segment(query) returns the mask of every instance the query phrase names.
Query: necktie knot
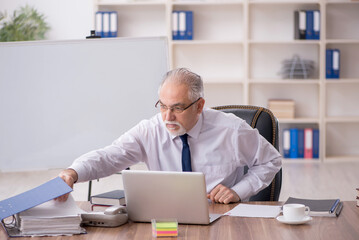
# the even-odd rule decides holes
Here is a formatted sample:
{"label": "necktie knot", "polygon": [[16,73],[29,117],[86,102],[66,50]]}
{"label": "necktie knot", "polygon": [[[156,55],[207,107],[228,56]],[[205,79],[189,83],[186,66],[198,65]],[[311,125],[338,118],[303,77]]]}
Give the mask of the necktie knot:
{"label": "necktie knot", "polygon": [[182,142],[184,145],[188,145],[188,141],[187,140],[188,134],[183,134],[185,135],[181,135],[180,138]]}

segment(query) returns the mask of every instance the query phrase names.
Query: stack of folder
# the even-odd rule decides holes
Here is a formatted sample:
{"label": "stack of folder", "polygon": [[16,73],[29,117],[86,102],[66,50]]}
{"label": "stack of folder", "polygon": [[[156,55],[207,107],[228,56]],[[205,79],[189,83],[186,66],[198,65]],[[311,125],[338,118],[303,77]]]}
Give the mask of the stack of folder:
{"label": "stack of folder", "polygon": [[[61,202],[52,200],[56,198],[72,191],[72,188],[67,185],[59,176],[37,187],[7,199],[0,201],[0,221],[10,237],[31,236],[53,236],[86,233],[85,229],[80,227],[81,221],[81,214],[85,212],[79,208],[70,194],[67,201]],[[7,220],[12,216],[11,222]]]}
{"label": "stack of folder", "polygon": [[295,29],[294,38],[296,39],[319,40],[320,38],[320,11],[318,10],[299,10],[294,12],[294,31]]}
{"label": "stack of folder", "polygon": [[81,216],[80,214],[85,211],[78,208],[74,200],[70,195],[69,199],[65,202],[61,202],[53,200],[19,213],[20,225],[20,231],[23,235],[27,236],[32,235],[57,235],[78,234],[83,233],[86,231],[80,227],[81,221]]}
{"label": "stack of folder", "polygon": [[117,23],[118,25],[118,15],[116,11],[97,11],[95,16],[95,20],[96,24],[95,25],[96,31],[96,35],[105,38],[117,37],[118,28]]}
{"label": "stack of folder", "polygon": [[299,158],[312,159],[319,159],[319,129],[313,128],[290,128],[288,129],[283,129],[283,154],[284,158],[290,158],[295,159]]}
{"label": "stack of folder", "polygon": [[193,40],[193,12],[191,11],[173,11],[172,14],[172,39],[175,40]]}

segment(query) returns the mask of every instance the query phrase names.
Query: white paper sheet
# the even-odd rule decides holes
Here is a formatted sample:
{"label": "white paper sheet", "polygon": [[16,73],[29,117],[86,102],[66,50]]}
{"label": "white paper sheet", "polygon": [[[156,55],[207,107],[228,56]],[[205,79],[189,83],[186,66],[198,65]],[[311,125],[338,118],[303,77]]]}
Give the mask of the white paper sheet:
{"label": "white paper sheet", "polygon": [[71,217],[76,216],[82,213],[85,213],[85,211],[78,207],[72,195],[70,193],[67,201],[63,202],[58,201],[54,200],[51,200],[42,204],[32,208],[20,213],[21,218],[49,218],[47,219],[56,218],[66,217],[70,216]]}
{"label": "white paper sheet", "polygon": [[270,218],[274,218],[278,216],[281,210],[281,206],[265,205],[242,204],[240,204],[236,206],[236,207],[229,211],[224,214],[230,216],[249,217]]}

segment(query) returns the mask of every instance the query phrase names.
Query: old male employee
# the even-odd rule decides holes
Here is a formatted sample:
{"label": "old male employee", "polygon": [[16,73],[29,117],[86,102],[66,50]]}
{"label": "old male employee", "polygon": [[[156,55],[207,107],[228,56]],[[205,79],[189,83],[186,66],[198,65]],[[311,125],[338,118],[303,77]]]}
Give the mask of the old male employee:
{"label": "old male employee", "polygon": [[[226,204],[232,202],[245,201],[270,184],[275,175],[281,167],[281,156],[275,148],[259,134],[257,130],[253,129],[243,120],[233,115],[210,109],[204,108],[203,83],[200,76],[184,68],[179,68],[168,72],[164,77],[159,89],[159,99],[155,106],[159,109],[159,113],[148,120],[143,120],[108,146],[88,153],[80,157],[67,169],[62,171],[59,175],[71,188],[75,182],[81,182],[100,178],[111,175],[139,162],[144,162],[150,170],[204,172],[206,181],[208,197],[214,202]],[[244,165],[249,167],[248,173],[244,175],[243,171]],[[59,198],[60,202],[67,199],[67,194]]]}

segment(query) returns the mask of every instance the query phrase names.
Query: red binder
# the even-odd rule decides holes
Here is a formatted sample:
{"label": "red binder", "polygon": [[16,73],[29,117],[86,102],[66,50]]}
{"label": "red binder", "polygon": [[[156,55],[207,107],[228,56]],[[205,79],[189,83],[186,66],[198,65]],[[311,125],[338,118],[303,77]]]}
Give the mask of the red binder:
{"label": "red binder", "polygon": [[304,158],[307,159],[312,159],[313,157],[313,130],[310,128],[305,128],[304,131]]}

